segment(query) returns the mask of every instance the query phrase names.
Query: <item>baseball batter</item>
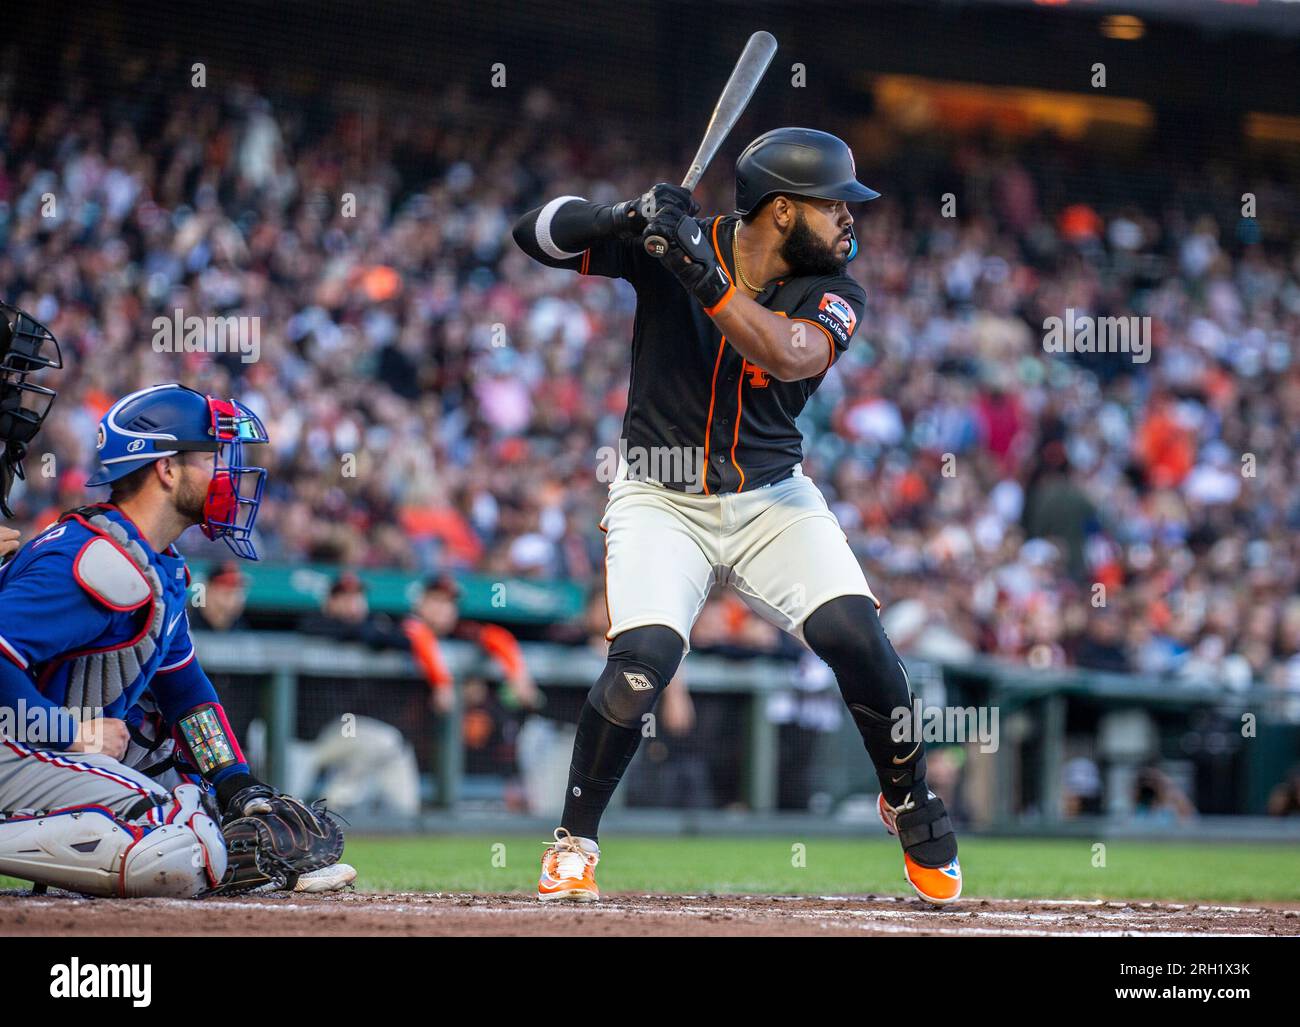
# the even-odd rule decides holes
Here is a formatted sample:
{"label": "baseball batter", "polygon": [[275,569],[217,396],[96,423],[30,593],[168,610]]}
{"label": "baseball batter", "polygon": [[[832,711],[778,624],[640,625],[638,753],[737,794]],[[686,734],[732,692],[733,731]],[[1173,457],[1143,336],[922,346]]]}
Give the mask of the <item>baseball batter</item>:
{"label": "baseball batter", "polygon": [[[561,824],[542,860],[539,899],[596,900],[599,820],[637,748],[643,722],[687,651],[692,627],[714,583],[732,587],[757,613],[801,640],[831,667],[880,780],[880,819],[902,842],[906,878],[922,898],[938,905],[955,901],[962,891],[956,839],[942,801],[926,785],[925,749],[917,732],[896,732],[892,712],[912,705],[907,674],[878,620],[878,602],[819,488],[801,472],[802,438],[795,421],[824,375],[849,345],[865,309],[865,294],[845,269],[857,249],[849,205],[879,196],[857,180],[852,153],[840,138],[812,129],[783,127],[756,138],[737,160],[735,214],[701,218],[689,191],[662,182],[634,200],[606,206],[563,195],[524,215],[513,229],[516,243],[544,265],[630,281],[637,293],[629,393],[618,467],[603,517],[610,646],[607,665],[591,690],[580,717]],[[663,258],[648,257],[641,239],[655,234],[670,241]]]}

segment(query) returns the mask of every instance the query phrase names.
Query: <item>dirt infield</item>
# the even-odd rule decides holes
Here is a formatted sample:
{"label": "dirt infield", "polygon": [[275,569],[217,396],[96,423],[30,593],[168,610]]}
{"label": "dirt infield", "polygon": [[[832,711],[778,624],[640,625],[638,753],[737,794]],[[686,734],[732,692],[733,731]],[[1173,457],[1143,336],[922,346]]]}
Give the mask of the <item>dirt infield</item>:
{"label": "dirt infield", "polygon": [[609,895],[600,905],[558,908],[519,896],[455,894],[347,892],[333,895],[281,895],[202,900],[99,900],[52,893],[43,897],[10,892],[0,894],[0,936],[80,935],[441,936],[830,936],[895,935],[1045,936],[1060,935],[1123,936],[1300,935],[1300,909],[1273,905],[1243,907],[1153,902],[969,899],[942,911],[915,900],[875,896],[683,896]]}

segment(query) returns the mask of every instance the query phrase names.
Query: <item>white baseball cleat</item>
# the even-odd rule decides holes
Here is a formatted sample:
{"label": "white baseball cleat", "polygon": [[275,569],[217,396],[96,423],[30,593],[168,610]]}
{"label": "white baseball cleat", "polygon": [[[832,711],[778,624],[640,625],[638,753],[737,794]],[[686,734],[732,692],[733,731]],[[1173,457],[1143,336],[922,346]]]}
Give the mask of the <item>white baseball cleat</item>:
{"label": "white baseball cleat", "polygon": [[352,886],[357,876],[357,870],[352,865],[342,862],[301,875],[293,888],[294,893],[324,893],[344,890]]}
{"label": "white baseball cleat", "polygon": [[340,862],[321,869],[300,875],[292,888],[278,889],[269,883],[253,889],[252,894],[268,894],[281,890],[302,894],[314,894],[341,891],[352,886],[357,876],[357,871],[352,865]]}

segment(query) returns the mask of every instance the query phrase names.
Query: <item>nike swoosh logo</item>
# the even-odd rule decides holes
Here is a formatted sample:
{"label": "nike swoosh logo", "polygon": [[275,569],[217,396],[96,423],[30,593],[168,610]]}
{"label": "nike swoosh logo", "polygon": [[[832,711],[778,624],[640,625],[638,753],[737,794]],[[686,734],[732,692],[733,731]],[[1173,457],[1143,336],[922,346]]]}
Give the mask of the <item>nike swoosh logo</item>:
{"label": "nike swoosh logo", "polygon": [[897,757],[890,757],[893,764],[897,766],[900,766],[905,764],[914,757],[919,750],[921,743],[917,743],[916,747],[905,757],[901,759]]}
{"label": "nike swoosh logo", "polygon": [[701,232],[697,225],[696,232],[694,236],[691,241],[693,245],[698,244],[701,239]]}
{"label": "nike swoosh logo", "polygon": [[185,611],[183,610],[176,615],[176,616],[172,618],[167,627],[167,633],[170,634],[173,630],[180,619],[185,615]]}

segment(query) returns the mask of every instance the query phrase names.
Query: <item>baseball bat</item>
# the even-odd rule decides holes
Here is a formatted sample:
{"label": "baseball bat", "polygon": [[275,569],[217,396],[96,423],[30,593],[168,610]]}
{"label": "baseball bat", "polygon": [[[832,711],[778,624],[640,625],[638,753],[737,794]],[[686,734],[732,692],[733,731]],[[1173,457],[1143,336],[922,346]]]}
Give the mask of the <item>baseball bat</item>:
{"label": "baseball bat", "polygon": [[[686,189],[693,190],[748,104],[777,49],[777,42],[773,35],[765,31],[758,31],[751,35],[730,76],[718,100],[694,158],[681,184]],[[667,251],[668,241],[660,235],[650,235],[644,241],[646,252],[660,258]]]}

